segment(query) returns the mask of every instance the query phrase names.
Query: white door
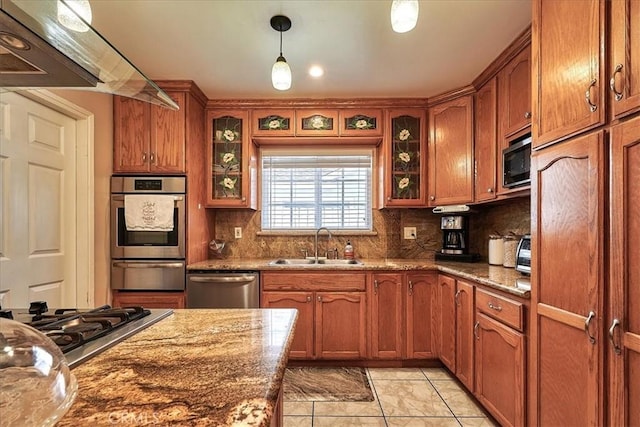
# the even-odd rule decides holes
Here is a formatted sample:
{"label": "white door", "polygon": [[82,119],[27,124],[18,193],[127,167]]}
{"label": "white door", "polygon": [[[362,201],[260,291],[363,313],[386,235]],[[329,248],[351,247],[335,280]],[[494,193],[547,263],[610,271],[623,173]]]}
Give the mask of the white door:
{"label": "white door", "polygon": [[1,93],[0,99],[0,304],[4,307],[25,307],[31,301],[47,301],[50,307],[74,306],[76,298],[76,255],[75,251],[76,197],[75,193],[76,161],[76,121],[71,118],[15,93]]}

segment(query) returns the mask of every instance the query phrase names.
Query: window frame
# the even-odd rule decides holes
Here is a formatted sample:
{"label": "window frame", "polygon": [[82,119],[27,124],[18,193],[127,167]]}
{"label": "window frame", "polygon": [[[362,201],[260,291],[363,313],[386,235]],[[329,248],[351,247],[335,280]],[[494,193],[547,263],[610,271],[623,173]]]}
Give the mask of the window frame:
{"label": "window frame", "polygon": [[263,152],[267,154],[281,152],[284,154],[293,156],[300,155],[314,155],[341,156],[353,154],[358,155],[366,154],[371,156],[371,176],[370,180],[371,214],[370,213],[371,221],[369,229],[336,229],[330,228],[332,234],[336,235],[361,236],[377,235],[374,226],[373,212],[376,208],[376,204],[378,175],[378,147],[372,145],[360,146],[362,145],[337,147],[330,145],[311,147],[304,146],[292,147],[284,145],[268,145],[270,146],[259,147],[257,155],[258,183],[259,192],[258,203],[258,210],[260,213],[260,229],[256,235],[295,236],[313,235],[317,231],[314,229],[279,229],[275,230],[262,228],[263,202]]}

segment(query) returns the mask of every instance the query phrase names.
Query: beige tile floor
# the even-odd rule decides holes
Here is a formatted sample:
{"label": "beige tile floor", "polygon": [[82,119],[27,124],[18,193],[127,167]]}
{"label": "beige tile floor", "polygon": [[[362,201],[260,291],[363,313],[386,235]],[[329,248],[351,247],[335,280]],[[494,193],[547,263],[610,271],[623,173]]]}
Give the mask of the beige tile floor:
{"label": "beige tile floor", "polygon": [[367,368],[367,374],[375,398],[374,402],[332,402],[310,401],[300,402],[284,401],[284,427],[368,426],[393,427],[482,427],[497,426],[446,370],[437,368]]}

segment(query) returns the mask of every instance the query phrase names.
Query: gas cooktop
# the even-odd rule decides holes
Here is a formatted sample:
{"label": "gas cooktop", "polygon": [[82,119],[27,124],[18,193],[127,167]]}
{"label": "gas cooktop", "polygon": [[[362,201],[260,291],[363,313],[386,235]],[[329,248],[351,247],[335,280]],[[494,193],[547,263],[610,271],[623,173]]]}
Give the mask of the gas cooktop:
{"label": "gas cooktop", "polygon": [[0,310],[0,317],[9,318],[19,321],[33,327],[46,335],[56,343],[66,357],[68,365],[72,368],[164,318],[172,314],[172,309],[145,309],[139,306],[114,308],[108,305],[92,309],[60,309],[50,310],[45,302],[32,302],[29,309],[22,309]]}

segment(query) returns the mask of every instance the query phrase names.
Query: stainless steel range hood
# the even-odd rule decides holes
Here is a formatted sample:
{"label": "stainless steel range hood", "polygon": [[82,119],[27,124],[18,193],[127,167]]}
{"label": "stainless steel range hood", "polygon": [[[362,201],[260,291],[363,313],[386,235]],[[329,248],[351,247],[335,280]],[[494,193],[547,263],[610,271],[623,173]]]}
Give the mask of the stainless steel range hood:
{"label": "stainless steel range hood", "polygon": [[75,88],[126,96],[176,110],[178,106],[171,98],[122,55],[90,25],[85,33],[69,29],[58,22],[57,14],[58,2],[65,0],[0,0],[0,87],[4,90],[11,88]]}

